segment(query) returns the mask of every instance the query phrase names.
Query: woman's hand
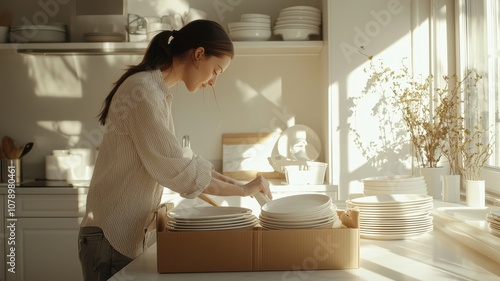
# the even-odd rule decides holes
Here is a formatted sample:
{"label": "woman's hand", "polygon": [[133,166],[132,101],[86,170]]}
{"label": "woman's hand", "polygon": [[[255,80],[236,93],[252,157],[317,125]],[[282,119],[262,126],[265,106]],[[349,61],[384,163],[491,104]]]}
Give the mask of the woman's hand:
{"label": "woman's hand", "polygon": [[272,195],[270,190],[269,183],[265,178],[261,176],[257,176],[255,179],[248,183],[244,185],[244,196],[252,196],[259,192],[263,193],[265,195],[270,199],[272,199]]}

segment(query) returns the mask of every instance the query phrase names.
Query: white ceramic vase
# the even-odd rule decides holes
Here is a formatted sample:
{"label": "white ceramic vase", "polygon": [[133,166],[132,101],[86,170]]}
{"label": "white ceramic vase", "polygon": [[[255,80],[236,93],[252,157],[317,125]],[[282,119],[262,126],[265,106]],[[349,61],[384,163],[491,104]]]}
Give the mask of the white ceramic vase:
{"label": "white ceramic vase", "polygon": [[426,167],[424,168],[420,168],[420,172],[421,174],[424,178],[427,188],[427,194],[435,199],[440,200],[442,199],[441,192],[442,187],[441,180],[441,176],[443,176],[447,174],[447,169],[443,167],[439,167],[431,168]]}
{"label": "white ceramic vase", "polygon": [[443,175],[445,176],[441,176],[442,190],[442,201],[446,202],[459,203],[460,201],[460,175]]}
{"label": "white ceramic vase", "polygon": [[467,206],[474,207],[484,207],[485,205],[485,181],[483,180],[466,180],[465,182],[466,194],[466,202]]}

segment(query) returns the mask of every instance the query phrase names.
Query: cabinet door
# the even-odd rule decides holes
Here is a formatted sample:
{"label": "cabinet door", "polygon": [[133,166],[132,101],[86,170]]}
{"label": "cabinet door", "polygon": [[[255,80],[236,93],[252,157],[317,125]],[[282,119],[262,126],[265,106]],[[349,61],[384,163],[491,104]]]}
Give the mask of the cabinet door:
{"label": "cabinet door", "polygon": [[15,251],[16,257],[16,273],[6,272],[6,281],[20,280],[27,281],[52,280],[70,280],[74,281],[83,280],[78,255],[77,239],[79,228],[79,218],[19,218],[16,223],[16,247]]}
{"label": "cabinet door", "polygon": [[[5,196],[0,196],[0,230],[1,228],[0,237],[0,248],[2,253],[6,253],[5,236],[3,235],[4,231],[7,231],[4,225],[4,212],[3,197]],[[0,281],[4,281],[5,279],[5,254],[0,255]]]}

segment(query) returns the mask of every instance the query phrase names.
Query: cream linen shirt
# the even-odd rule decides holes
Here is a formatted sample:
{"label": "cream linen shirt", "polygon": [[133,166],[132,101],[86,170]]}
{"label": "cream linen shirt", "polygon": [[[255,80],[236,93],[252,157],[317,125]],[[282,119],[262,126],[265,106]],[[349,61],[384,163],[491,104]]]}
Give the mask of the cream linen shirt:
{"label": "cream linen shirt", "polygon": [[210,162],[199,157],[187,158],[183,157],[183,150],[175,136],[171,110],[173,96],[167,87],[159,70],[137,73],[126,79],[113,98],[107,119],[105,131],[87,197],[86,214],[80,226],[96,226],[102,229],[106,238],[115,249],[127,257],[135,258],[142,253],[145,233],[154,229],[154,213],[160,203],[163,187],[167,187],[186,198],[195,198],[210,184],[212,166]]}

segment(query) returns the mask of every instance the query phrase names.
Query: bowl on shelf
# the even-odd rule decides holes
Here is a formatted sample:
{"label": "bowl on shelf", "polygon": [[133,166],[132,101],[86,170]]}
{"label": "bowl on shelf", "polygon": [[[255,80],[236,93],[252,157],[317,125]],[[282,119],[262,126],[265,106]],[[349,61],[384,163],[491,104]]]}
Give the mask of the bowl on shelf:
{"label": "bowl on shelf", "polygon": [[228,22],[229,35],[232,40],[237,41],[266,41],[270,39],[272,35],[271,26],[271,20],[269,15],[261,14],[242,14],[241,17],[241,21],[237,22]]}
{"label": "bowl on shelf", "polygon": [[265,41],[270,39],[272,34],[271,30],[248,29],[244,29],[242,30],[238,30],[230,31],[229,35],[232,40],[237,41]]}
{"label": "bowl on shelf", "polygon": [[54,42],[66,42],[66,29],[60,26],[56,25],[24,25],[22,26],[15,26],[11,28],[10,33],[10,42],[19,43],[31,43]]}
{"label": "bowl on shelf", "polygon": [[229,22],[228,24],[229,30],[236,28],[245,28],[249,29],[258,28],[270,29],[270,24],[266,23],[254,22]]}
{"label": "bowl on shelf", "polygon": [[295,29],[275,29],[274,32],[275,35],[281,35],[284,41],[302,41],[307,40],[309,39],[310,35],[319,35],[319,32],[315,30],[311,29],[297,28],[293,28]]}
{"label": "bowl on shelf", "polygon": [[264,23],[270,25],[271,23],[271,18],[269,15],[261,14],[242,14],[241,17],[241,21],[244,22],[249,22]]}
{"label": "bowl on shelf", "polygon": [[320,35],[321,17],[321,11],[315,7],[303,6],[293,6],[280,10],[280,11],[274,26],[274,34],[282,37],[286,41],[298,41],[309,40],[311,35]]}

